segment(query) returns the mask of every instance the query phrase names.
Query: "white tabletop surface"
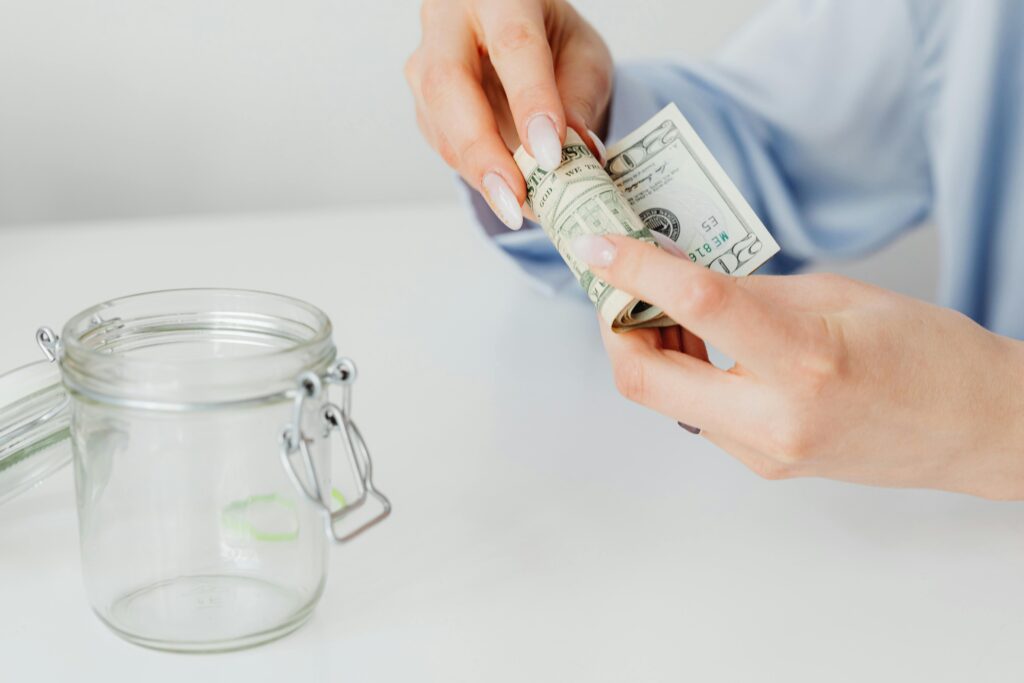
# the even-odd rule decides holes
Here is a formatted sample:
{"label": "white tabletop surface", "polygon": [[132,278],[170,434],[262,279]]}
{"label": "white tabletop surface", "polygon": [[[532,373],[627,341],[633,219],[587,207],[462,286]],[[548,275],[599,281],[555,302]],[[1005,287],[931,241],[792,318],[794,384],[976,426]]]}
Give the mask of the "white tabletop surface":
{"label": "white tabletop surface", "polygon": [[374,452],[376,480],[396,506],[393,518],[355,543],[334,549],[328,588],[310,624],[282,640],[247,651],[216,655],[175,655],[146,650],[119,640],[91,614],[81,585],[72,474],[68,469],[0,509],[0,680],[5,681],[576,681],[1018,681],[1024,679],[1024,507],[938,493],[878,490],[816,480],[762,482],[709,443],[619,398],[613,387],[591,309],[575,297],[541,296],[476,233],[459,207],[439,205],[276,216],[197,218],[0,229],[0,357],[10,368],[40,357],[32,336],[40,323],[58,327],[76,311],[107,298],[145,290],[198,286],[246,287],[292,294],[323,307],[336,323],[338,347],[361,365],[354,412]]}

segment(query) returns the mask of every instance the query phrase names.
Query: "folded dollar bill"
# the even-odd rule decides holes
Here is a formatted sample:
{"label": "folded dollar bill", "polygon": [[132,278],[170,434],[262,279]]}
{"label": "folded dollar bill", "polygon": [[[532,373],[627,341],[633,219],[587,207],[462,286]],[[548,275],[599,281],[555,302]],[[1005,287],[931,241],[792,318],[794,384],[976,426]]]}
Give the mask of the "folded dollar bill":
{"label": "folded dollar bill", "polygon": [[563,149],[561,166],[552,172],[543,171],[522,146],[513,155],[527,182],[527,202],[556,248],[600,312],[602,319],[616,332],[675,324],[663,311],[599,280],[571,251],[572,240],[579,234],[620,234],[655,243],[650,231],[657,231],[674,241],[693,261],[717,271],[737,276],[750,274],[780,250],[773,238],[675,105],[671,104],[607,150],[607,162],[603,169],[574,130],[569,129]]}

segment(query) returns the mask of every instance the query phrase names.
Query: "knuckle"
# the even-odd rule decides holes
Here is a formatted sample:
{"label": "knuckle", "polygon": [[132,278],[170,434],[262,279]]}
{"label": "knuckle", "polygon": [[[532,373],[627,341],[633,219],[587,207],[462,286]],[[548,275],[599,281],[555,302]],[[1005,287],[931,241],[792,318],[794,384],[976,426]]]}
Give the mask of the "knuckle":
{"label": "knuckle", "polygon": [[815,444],[811,432],[804,425],[804,421],[799,419],[790,419],[775,426],[769,436],[772,447],[772,456],[775,461],[790,468],[794,466],[805,462],[813,456]]}
{"label": "knuckle", "polygon": [[642,272],[641,259],[637,257],[637,248],[641,246],[637,240],[621,240],[615,245],[616,251],[616,256],[610,265],[606,269],[611,279],[618,283],[626,284],[635,282]]}
{"label": "knuckle", "polygon": [[563,105],[566,112],[571,112],[582,119],[582,120],[589,128],[595,126],[594,122],[597,117],[597,105],[593,102],[581,96],[576,96],[571,95],[563,97]]}
{"label": "knuckle", "polygon": [[643,403],[647,392],[647,383],[645,375],[645,368],[640,359],[631,356],[618,359],[613,362],[613,375],[616,388],[621,395],[630,400],[639,403]]}
{"label": "knuckle", "polygon": [[586,76],[593,90],[600,93],[605,93],[611,91],[612,87],[612,69],[610,64],[598,62],[600,66],[590,68]]}
{"label": "knuckle", "polygon": [[537,26],[525,21],[510,21],[496,30],[494,38],[490,43],[489,51],[499,59],[525,49],[535,48],[547,44],[547,38]]}
{"label": "knuckle", "polygon": [[455,63],[441,61],[428,64],[421,69],[419,78],[420,90],[423,101],[429,106],[436,105],[450,90],[454,81],[458,77],[460,67]]}
{"label": "knuckle", "polygon": [[485,148],[486,138],[480,135],[476,135],[465,139],[454,149],[454,153],[460,165],[464,166],[476,163],[478,158],[482,157],[482,150]]}
{"label": "knuckle", "polygon": [[420,10],[420,19],[422,25],[426,25],[433,17],[437,11],[443,0],[423,0]]}
{"label": "knuckle", "polygon": [[449,141],[445,136],[439,136],[437,142],[437,151],[447,165],[452,168],[457,168],[459,158]]}
{"label": "knuckle", "polygon": [[799,365],[797,374],[802,392],[806,396],[813,398],[824,397],[835,384],[840,375],[840,362],[837,355],[829,349],[817,348],[811,348],[800,352]]}
{"label": "knuckle", "polygon": [[676,307],[685,313],[698,318],[713,315],[724,307],[733,284],[726,276],[717,276],[709,271],[699,271],[694,278],[690,279],[676,296]]}
{"label": "knuckle", "polygon": [[814,335],[814,341],[805,345],[797,359],[797,370],[796,375],[799,379],[799,385],[805,396],[813,398],[821,398],[828,394],[831,389],[842,382],[847,369],[848,359],[839,329],[826,318],[821,318],[821,332]]}
{"label": "knuckle", "polygon": [[510,103],[514,103],[515,110],[519,112],[530,111],[537,109],[546,109],[547,102],[551,99],[549,95],[554,92],[554,86],[544,82],[530,82],[519,86],[507,94]]}
{"label": "knuckle", "polygon": [[411,86],[415,85],[417,79],[420,56],[418,50],[415,50],[406,60],[403,67],[403,73],[408,84]]}
{"label": "knuckle", "polygon": [[791,478],[793,475],[791,466],[785,463],[765,458],[752,463],[749,467],[758,477],[768,481],[778,481]]}

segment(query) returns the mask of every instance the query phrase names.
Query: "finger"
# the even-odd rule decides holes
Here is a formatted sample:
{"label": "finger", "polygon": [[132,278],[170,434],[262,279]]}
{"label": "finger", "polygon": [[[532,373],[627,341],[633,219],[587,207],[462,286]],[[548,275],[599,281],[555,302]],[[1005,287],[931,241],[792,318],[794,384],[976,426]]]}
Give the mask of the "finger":
{"label": "finger", "polygon": [[[605,130],[607,111],[611,95],[613,70],[611,56],[601,38],[578,14],[573,21],[579,25],[571,37],[558,53],[555,75],[568,126],[574,128],[584,141],[592,142],[592,149],[599,158],[604,156],[603,145],[596,136]],[[575,14],[575,10],[570,7],[566,10]]]}
{"label": "finger", "polygon": [[[679,351],[710,363],[705,342],[691,332],[680,326],[666,329],[680,329],[681,333]],[[671,255],[681,258],[686,259],[687,255],[676,243],[667,236],[652,230],[652,236],[662,249]]]}
{"label": "finger", "polygon": [[[750,276],[736,279],[737,285],[752,292],[766,304],[807,311],[834,311],[849,307],[858,290],[865,285],[840,276],[829,274],[803,274],[782,276]],[[687,254],[675,242],[665,235],[652,231],[652,237],[668,254],[688,260]]]}
{"label": "finger", "polygon": [[703,361],[710,362],[705,344],[699,337],[677,325],[659,328],[661,337],[661,349],[686,354]]}
{"label": "finger", "polygon": [[810,323],[787,309],[770,306],[737,284],[736,278],[711,271],[686,260],[677,258],[650,244],[629,237],[608,235],[604,237],[582,236],[572,245],[578,257],[589,264],[595,275],[633,296],[658,306],[687,329],[718,347],[727,355],[758,372],[784,374],[789,371],[794,352],[815,341]]}
{"label": "finger", "polygon": [[[458,150],[443,131],[439,131],[425,122],[421,127],[429,128],[431,132],[428,136],[437,153],[446,164],[457,170],[468,183],[481,194],[489,207],[507,227],[517,231],[522,225],[524,217],[533,220],[531,212],[525,212],[519,199],[512,188],[522,181],[522,175],[517,170],[513,171],[507,168],[483,171],[464,150]],[[496,157],[503,153],[493,149],[491,154]]]}
{"label": "finger", "polygon": [[660,328],[661,340],[661,346],[663,349],[683,353],[684,344],[682,328],[677,325],[669,327]]}
{"label": "finger", "polygon": [[436,96],[432,104],[433,114],[431,124],[437,137],[437,146],[440,153],[462,176],[470,185],[482,193],[495,213],[509,228],[520,229],[523,219],[521,206],[525,199],[525,185],[522,175],[501,138],[485,97],[477,84],[463,72],[455,70],[447,79],[443,93]]}
{"label": "finger", "polygon": [[610,358],[617,388],[625,397],[679,421],[722,432],[734,427],[734,413],[744,400],[743,396],[748,380],[725,372],[709,364],[683,354],[662,350],[657,347],[658,336],[643,334],[615,334],[604,323],[600,327],[606,349]]}
{"label": "finger", "polygon": [[739,279],[739,283],[768,304],[794,309],[825,312],[841,310],[847,308],[854,303],[859,293],[865,288],[864,284],[834,274],[802,274],[780,276],[754,275]]}
{"label": "finger", "polygon": [[680,328],[682,331],[682,351],[686,354],[708,363],[710,362],[706,345],[703,340],[687,330]]}
{"label": "finger", "polygon": [[508,100],[498,75],[490,59],[485,55],[481,55],[480,59],[481,69],[481,81],[491,109],[496,119],[499,131],[506,146],[510,150],[515,150],[522,144],[509,105]]}
{"label": "finger", "polygon": [[445,137],[434,129],[426,115],[417,103],[416,110],[416,117],[417,123],[423,137],[428,143],[439,155],[448,166],[454,169],[457,167],[457,160],[453,149]]}
{"label": "finger", "polygon": [[703,430],[702,435],[760,477],[769,480],[779,480],[792,478],[804,475],[799,466],[778,461],[759,452],[756,448],[734,438],[730,435]]}
{"label": "finger", "polygon": [[521,204],[525,201],[525,185],[520,172],[499,133],[496,121],[479,79],[479,57],[469,29],[455,30],[442,22],[443,16],[431,15],[429,20],[425,20],[423,44],[410,76],[419,109],[429,129],[433,131],[435,146],[449,164],[458,171],[471,186],[481,191],[499,218],[510,227],[517,228],[522,224]]}
{"label": "finger", "polygon": [[544,170],[554,170],[561,162],[561,143],[565,136],[565,117],[555,77],[553,57],[547,33],[543,8],[540,3],[489,2],[480,4],[478,16],[487,52],[504,88],[520,138],[528,151]]}

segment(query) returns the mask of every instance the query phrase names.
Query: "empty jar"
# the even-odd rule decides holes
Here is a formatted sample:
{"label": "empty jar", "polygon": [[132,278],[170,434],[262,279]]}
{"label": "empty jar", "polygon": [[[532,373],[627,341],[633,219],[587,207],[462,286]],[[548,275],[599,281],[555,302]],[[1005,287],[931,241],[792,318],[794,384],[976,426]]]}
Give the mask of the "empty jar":
{"label": "empty jar", "polygon": [[[32,365],[0,378],[0,500],[34,483],[66,461],[68,440],[73,456],[84,584],[94,611],[110,628],[128,640],[155,648],[190,651],[226,650],[257,644],[286,634],[306,621],[325,587],[330,540],[347,541],[390,513],[389,501],[374,488],[369,453],[351,415],[352,361],[337,358],[330,320],[316,307],[285,296],[238,290],[176,290],[130,296],[101,304],[72,317],[59,337],[44,327],[36,338],[53,363]],[[332,486],[332,447],[345,455],[352,474]],[[330,400],[331,386],[339,394],[337,403]]]}

